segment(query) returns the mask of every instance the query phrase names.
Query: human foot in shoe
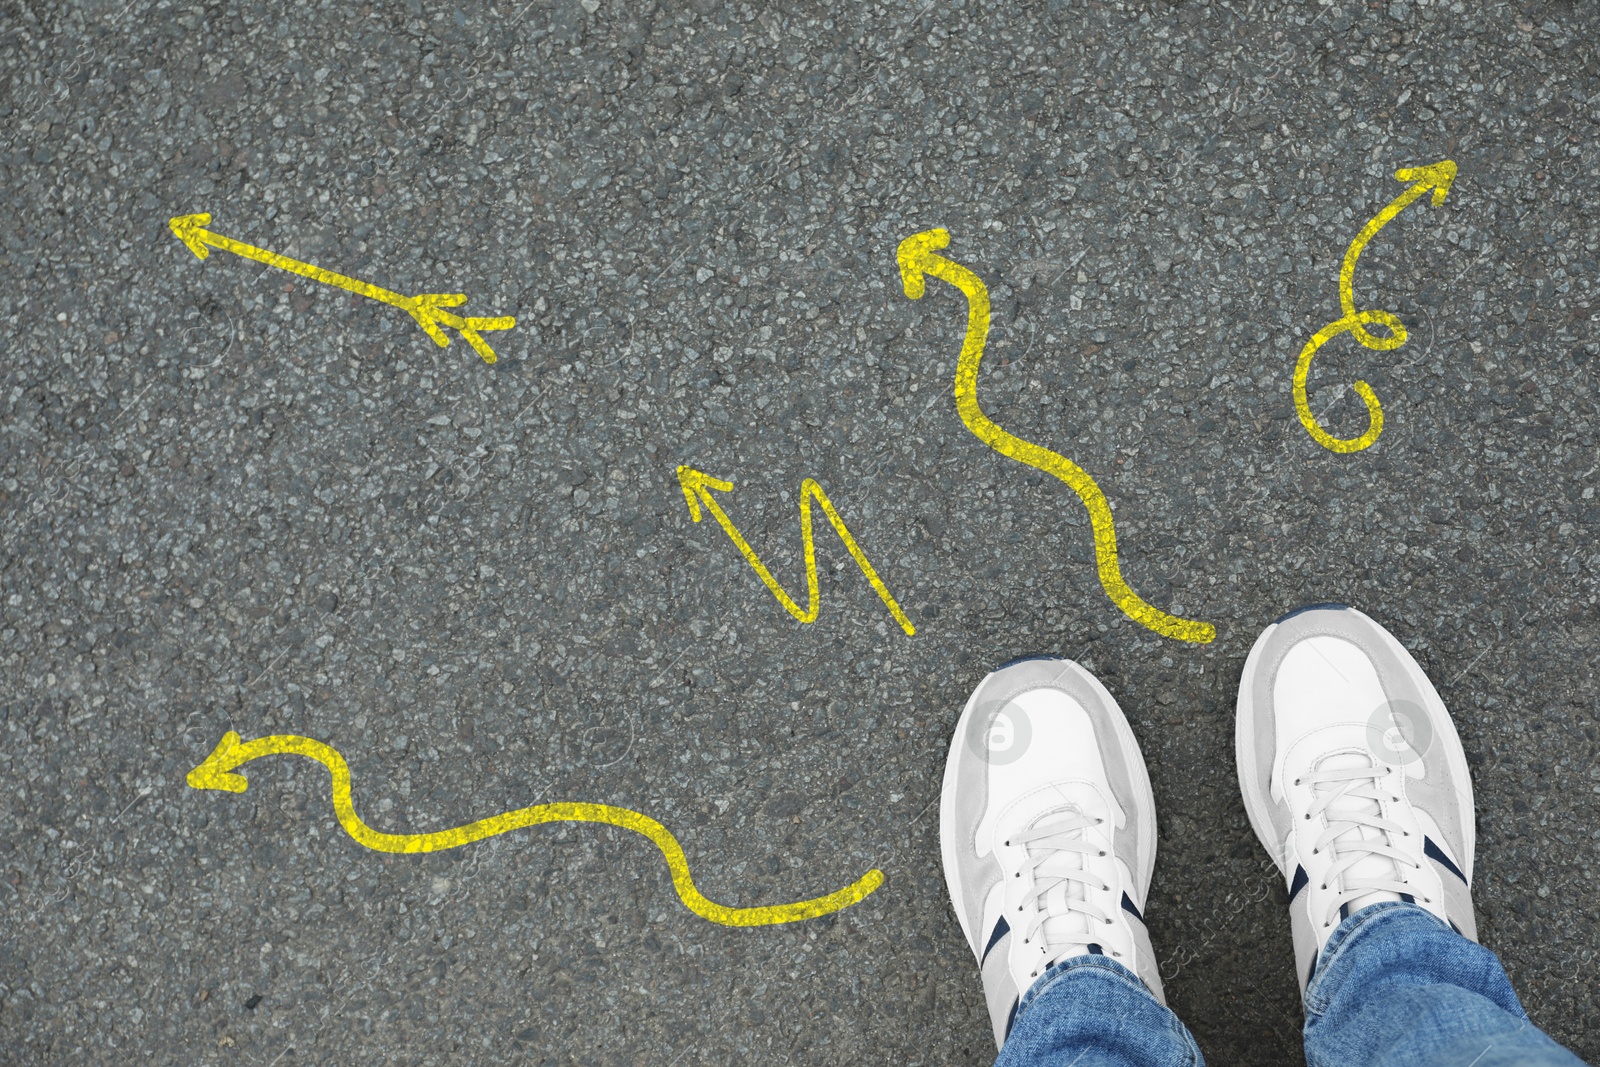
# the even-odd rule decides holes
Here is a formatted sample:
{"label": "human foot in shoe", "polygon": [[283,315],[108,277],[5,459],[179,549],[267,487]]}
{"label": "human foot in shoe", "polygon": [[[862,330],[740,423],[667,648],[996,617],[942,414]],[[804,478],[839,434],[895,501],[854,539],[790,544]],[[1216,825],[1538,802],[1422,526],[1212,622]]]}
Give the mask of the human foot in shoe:
{"label": "human foot in shoe", "polygon": [[1007,1039],[1020,997],[1051,965],[1074,956],[1097,952],[1135,972],[1159,999],[1163,993],[1142,914],[1156,851],[1154,798],[1138,744],[1118,705],[1098,680],[1073,661],[1041,657],[1013,662],[987,676],[969,700],[957,726],[947,763],[941,802],[941,851],[954,909],[980,967],[997,1046]]}
{"label": "human foot in shoe", "polygon": [[1314,974],[1317,957],[1343,918],[1368,905],[1386,901],[1414,902],[1474,941],[1476,932],[1469,888],[1475,841],[1473,796],[1465,755],[1447,709],[1421,667],[1391,634],[1359,610],[1327,603],[1297,610],[1270,625],[1253,646],[1242,673],[1237,705],[1236,756],[1245,806],[1253,828],[1288,881],[1292,930],[1302,993]]}

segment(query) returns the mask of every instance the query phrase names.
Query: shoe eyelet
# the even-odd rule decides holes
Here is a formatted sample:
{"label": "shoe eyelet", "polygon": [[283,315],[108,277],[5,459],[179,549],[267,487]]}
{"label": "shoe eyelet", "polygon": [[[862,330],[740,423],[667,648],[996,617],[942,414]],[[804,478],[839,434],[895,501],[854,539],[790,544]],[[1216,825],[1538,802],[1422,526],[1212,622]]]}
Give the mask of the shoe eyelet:
{"label": "shoe eyelet", "polygon": [[1113,925],[1113,920],[1109,919],[1104,919],[1104,925]]}
{"label": "shoe eyelet", "polygon": [[1304,815],[1304,819],[1307,821],[1311,821],[1311,816],[1309,812]]}
{"label": "shoe eyelet", "polygon": [[1323,883],[1320,888],[1323,891],[1327,891],[1329,887],[1326,883]]}
{"label": "shoe eyelet", "polygon": [[1104,849],[1098,852],[1098,857],[1104,857],[1108,854]]}
{"label": "shoe eyelet", "polygon": [[1315,848],[1314,848],[1312,852],[1312,855],[1318,855],[1319,853],[1319,849]]}
{"label": "shoe eyelet", "polygon": [[1120,952],[1113,950],[1112,954],[1114,958],[1120,958],[1123,956]]}
{"label": "shoe eyelet", "polygon": [[1293,783],[1294,786],[1300,786],[1302,781],[1300,778],[1296,778]]}

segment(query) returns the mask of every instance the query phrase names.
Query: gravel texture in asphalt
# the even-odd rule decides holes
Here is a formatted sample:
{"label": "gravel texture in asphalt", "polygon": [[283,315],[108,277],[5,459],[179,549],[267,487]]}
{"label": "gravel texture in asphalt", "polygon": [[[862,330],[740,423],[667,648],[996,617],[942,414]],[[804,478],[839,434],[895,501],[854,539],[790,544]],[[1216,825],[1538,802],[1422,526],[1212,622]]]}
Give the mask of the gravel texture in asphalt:
{"label": "gravel texture in asphalt", "polygon": [[[1600,1059],[1593,894],[1600,827],[1596,603],[1600,9],[1588,2],[747,2],[624,0],[290,3],[279,0],[8,0],[0,6],[0,188],[7,200],[0,299],[0,1060],[9,1063],[987,1064],[994,1055],[976,969],[950,910],[939,865],[937,797],[950,731],[968,694],[992,665],[1026,653],[1069,655],[1094,669],[1126,709],[1152,769],[1162,838],[1147,914],[1171,1001],[1215,1064],[1302,1063],[1284,886],[1247,824],[1233,768],[1236,677],[1260,627],[1300,603],[1344,600],[1389,625],[1427,668],[1456,716],[1478,791],[1478,922],[1537,1023],[1587,1059]],[[723,904],[774,904],[827,893],[878,867],[887,882],[857,907],[798,925],[730,930],[683,909],[651,844],[624,829],[557,824],[423,857],[369,852],[335,822],[326,771],[298,755],[261,758],[246,793],[190,790],[184,777],[227,732],[310,735],[349,759],[357,810],[384,831],[431,831],[539,801],[596,801],[643,811],[677,834],[703,892]],[[1125,619],[1099,588],[1085,508],[1063,484],[987,449],[961,424],[950,395],[966,304],[942,282],[908,301],[894,262],[900,239],[937,225],[991,291],[995,318],[979,394],[994,420],[1081,463],[1114,503],[1125,576],[1150,603],[1218,626],[1209,646],[1165,639]],[[1388,353],[1330,341],[1311,372],[1311,405],[1341,437],[1366,428],[1355,380],[1371,382],[1387,421],[1373,448],[1343,456],[1316,445],[1296,417],[1290,378],[1302,345],[1339,314],[1339,263],[1363,224],[1404,189],[1394,170],[1447,158],[1460,168],[1446,202],[1409,206],[1361,255],[1357,304],[1398,315],[1410,340]],[[735,484],[716,498],[785,588],[805,590],[797,507],[805,478],[819,482],[918,632],[904,635],[819,514],[820,617],[804,626],[783,610],[715,521],[692,522],[675,471],[683,463]],[[489,366],[459,339],[438,348],[404,311],[216,250],[202,263],[168,229],[168,218],[200,211],[216,232],[404,293],[465,293],[465,314],[517,316]]]}

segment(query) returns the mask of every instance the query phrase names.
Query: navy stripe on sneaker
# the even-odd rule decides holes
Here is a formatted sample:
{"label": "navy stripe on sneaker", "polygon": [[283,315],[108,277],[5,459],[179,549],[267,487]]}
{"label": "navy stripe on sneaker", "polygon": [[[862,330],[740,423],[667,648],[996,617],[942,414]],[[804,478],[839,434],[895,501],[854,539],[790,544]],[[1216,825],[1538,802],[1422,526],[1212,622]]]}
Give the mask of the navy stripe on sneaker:
{"label": "navy stripe on sneaker", "polygon": [[1121,898],[1121,907],[1142,922],[1144,921],[1141,913],[1132,901],[1128,894],[1124,891]]}
{"label": "navy stripe on sneaker", "polygon": [[1047,654],[1032,654],[1015,658],[995,667],[993,673],[1024,663],[1039,661],[1061,661],[1063,657]]}
{"label": "navy stripe on sneaker", "polygon": [[1103,947],[1097,943],[1090,943],[1086,946],[1089,953],[1099,955],[1104,955]]}
{"label": "navy stripe on sneaker", "polygon": [[1005,1038],[1008,1039],[1014,1024],[1020,1002],[1020,997],[1015,999],[1009,1013],[1005,1028]]}
{"label": "navy stripe on sneaker", "polygon": [[1293,902],[1296,896],[1305,888],[1309,881],[1308,873],[1298,864],[1289,889],[1289,901]]}
{"label": "navy stripe on sneaker", "polygon": [[1424,855],[1439,863],[1456,876],[1464,883],[1468,883],[1467,877],[1460,869],[1431,838],[1424,836]]}
{"label": "navy stripe on sneaker", "polygon": [[1349,606],[1341,603],[1333,602],[1326,602],[1307,605],[1293,610],[1274,620],[1273,625],[1281,624],[1301,614],[1313,611],[1324,610],[1349,610]]}
{"label": "navy stripe on sneaker", "polygon": [[987,956],[999,942],[1003,938],[1011,931],[1006,919],[1002,914],[993,930],[980,960],[980,967],[985,960]]}

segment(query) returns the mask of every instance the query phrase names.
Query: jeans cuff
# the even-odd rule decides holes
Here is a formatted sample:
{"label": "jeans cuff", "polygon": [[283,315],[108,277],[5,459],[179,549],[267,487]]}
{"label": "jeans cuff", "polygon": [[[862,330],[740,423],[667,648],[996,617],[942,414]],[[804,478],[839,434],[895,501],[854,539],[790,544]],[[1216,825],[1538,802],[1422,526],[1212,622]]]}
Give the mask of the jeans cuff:
{"label": "jeans cuff", "polygon": [[1451,928],[1436,916],[1418,905],[1401,901],[1386,901],[1367,906],[1355,912],[1341,922],[1319,954],[1315,970],[1305,992],[1304,1003],[1307,1011],[1321,1014],[1327,1010],[1329,996],[1322,994],[1323,980],[1333,971],[1339,957],[1343,952],[1354,949],[1365,936],[1376,936],[1373,927],[1387,926],[1395,922],[1407,922],[1421,916],[1447,931]]}
{"label": "jeans cuff", "polygon": [[1029,987],[1018,1003],[1016,1019],[1020,1020],[1031,1004],[1056,984],[1074,972],[1086,969],[1097,969],[1107,972],[1154,1001],[1155,997],[1141,979],[1133,972],[1110,957],[1098,954],[1090,953],[1069,958],[1051,966]]}

